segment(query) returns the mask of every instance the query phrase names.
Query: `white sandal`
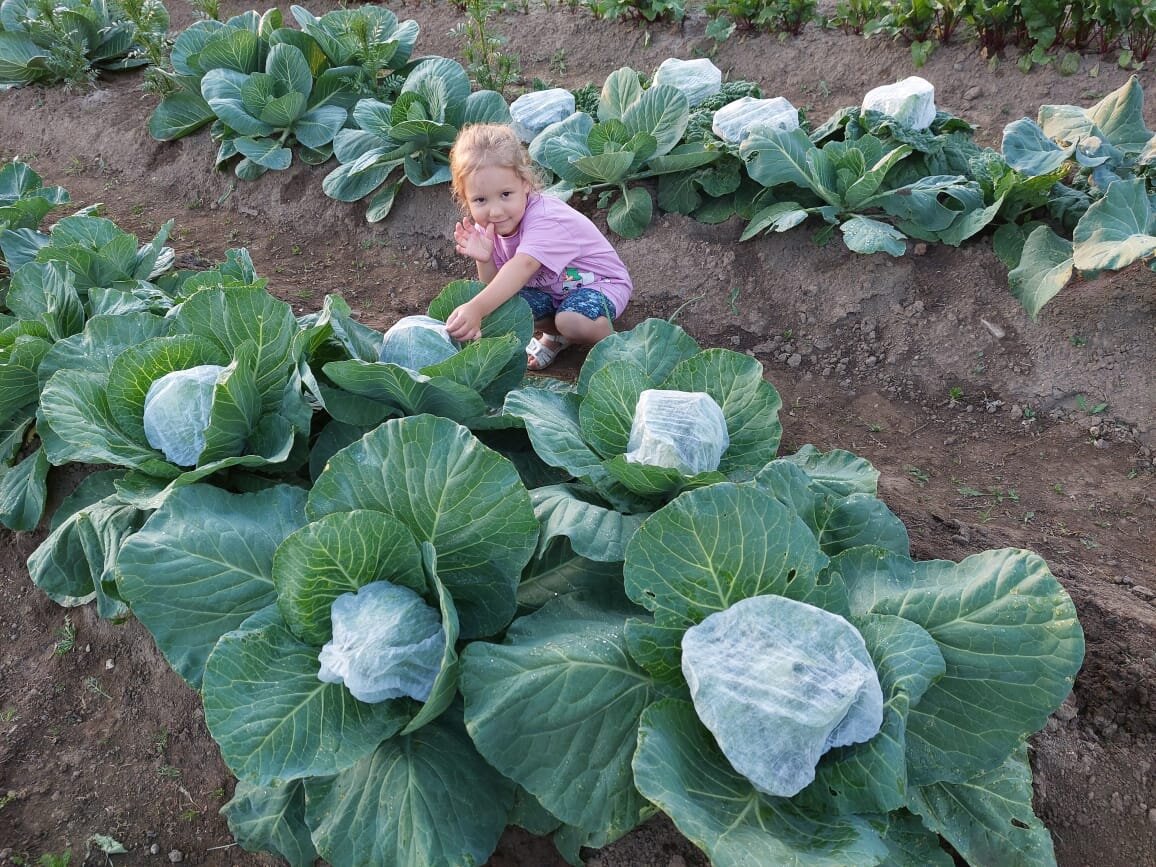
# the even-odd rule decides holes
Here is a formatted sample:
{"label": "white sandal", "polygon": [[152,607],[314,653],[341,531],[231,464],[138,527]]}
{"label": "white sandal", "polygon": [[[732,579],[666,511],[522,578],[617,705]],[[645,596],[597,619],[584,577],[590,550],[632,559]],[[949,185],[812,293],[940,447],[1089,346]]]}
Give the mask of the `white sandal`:
{"label": "white sandal", "polygon": [[560,352],[571,345],[572,341],[559,334],[542,333],[542,335],[533,337],[526,347],[526,352],[528,357],[527,368],[532,371],[540,371],[552,364]]}

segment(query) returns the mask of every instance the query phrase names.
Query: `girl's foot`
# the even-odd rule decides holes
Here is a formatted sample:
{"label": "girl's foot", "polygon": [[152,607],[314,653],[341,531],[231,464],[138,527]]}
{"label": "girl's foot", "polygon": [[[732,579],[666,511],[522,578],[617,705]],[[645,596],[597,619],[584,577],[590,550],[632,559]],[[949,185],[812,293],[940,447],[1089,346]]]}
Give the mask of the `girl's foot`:
{"label": "girl's foot", "polygon": [[527,359],[527,368],[532,371],[541,371],[553,363],[559,353],[572,343],[569,339],[559,334],[544,333],[533,338],[526,347]]}

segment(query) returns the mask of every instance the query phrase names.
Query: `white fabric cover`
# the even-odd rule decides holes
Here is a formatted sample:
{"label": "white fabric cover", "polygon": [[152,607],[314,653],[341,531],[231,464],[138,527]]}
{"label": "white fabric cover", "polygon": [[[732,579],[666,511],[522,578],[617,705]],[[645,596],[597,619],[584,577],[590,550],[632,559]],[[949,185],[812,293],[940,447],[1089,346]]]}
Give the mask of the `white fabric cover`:
{"label": "white fabric cover", "polygon": [[862,104],[862,110],[875,110],[890,116],[903,125],[913,129],[927,129],[936,116],[936,108],[934,98],[934,85],[922,78],[914,75],[895,83],[874,88],[865,95]]}
{"label": "white fabric cover", "polygon": [[742,600],[685,631],[682,643],[682,666],[698,716],[712,733],[732,766],[764,794],[792,797],[814,780],[817,761],[829,749],[871,739],[882,726],[883,698],[878,677],[861,635],[845,618],[816,607],[779,596],[759,596]]}
{"label": "white fabric cover", "polygon": [[147,391],[144,404],[143,421],[146,438],[150,446],[161,451],[171,463],[184,467],[194,467],[206,443],[205,431],[210,420],[214,389],[220,375],[225,368],[219,365],[201,365],[183,370],[170,372],[153,381]]}
{"label": "white fabric cover", "polygon": [[629,462],[672,468],[689,475],[716,470],[730,441],[723,412],[717,403],[707,393],[649,389],[640,393],[624,458]]}
{"label": "white fabric cover", "polygon": [[675,87],[687,97],[690,106],[694,107],[709,97],[719,93],[722,87],[722,72],[707,58],[684,60],[669,58],[659,65],[652,79],[652,85],[665,85]]}
{"label": "white fabric cover", "polygon": [[415,372],[426,366],[444,361],[459,351],[459,345],[450,335],[443,322],[424,315],[412,315],[401,318],[385,332],[382,347],[379,354],[379,361],[396,364]]}
{"label": "white fabric cover", "polygon": [[407,695],[422,702],[427,699],[440,669],[445,637],[439,614],[411,589],[380,580],[364,586],[358,592],[341,594],[331,606],[333,637],[320,651],[318,679],[327,683],[343,683],[356,699],[370,704]]}
{"label": "white fabric cover", "polygon": [[563,120],[574,113],[576,105],[573,93],[563,88],[555,88],[545,90],[528,92],[518,97],[510,106],[513,130],[522,142],[529,143],[539,133],[551,124]]}
{"label": "white fabric cover", "polygon": [[799,112],[784,96],[767,99],[759,99],[752,97],[742,97],[720,108],[715,114],[712,123],[712,130],[717,137],[733,144],[739,144],[750,129],[756,126],[769,126],[779,130],[789,131],[799,127]]}

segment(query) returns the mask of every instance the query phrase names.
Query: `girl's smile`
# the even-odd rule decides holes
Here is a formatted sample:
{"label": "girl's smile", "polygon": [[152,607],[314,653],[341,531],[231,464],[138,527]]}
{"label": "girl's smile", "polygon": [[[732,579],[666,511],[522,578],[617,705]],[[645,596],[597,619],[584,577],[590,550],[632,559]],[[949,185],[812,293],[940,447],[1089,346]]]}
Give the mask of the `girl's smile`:
{"label": "girl's smile", "polygon": [[465,196],[471,216],[475,223],[483,227],[493,225],[499,235],[508,236],[516,232],[524,216],[531,187],[513,168],[495,165],[480,167],[464,179]]}

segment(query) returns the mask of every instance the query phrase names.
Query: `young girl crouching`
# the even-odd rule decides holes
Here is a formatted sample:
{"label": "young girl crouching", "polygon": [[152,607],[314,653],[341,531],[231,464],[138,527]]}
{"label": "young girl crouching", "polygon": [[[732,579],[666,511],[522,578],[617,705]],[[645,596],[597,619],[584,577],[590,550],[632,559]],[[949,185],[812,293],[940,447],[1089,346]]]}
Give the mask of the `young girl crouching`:
{"label": "young girl crouching", "polygon": [[452,193],[467,215],[454,226],[455,251],[474,260],[480,280],[486,284],[479,294],[453,311],[445,322],[450,335],[461,341],[481,337],[481,320],[517,293],[529,303],[538,333],[526,347],[530,370],[543,370],[571,343],[592,344],[612,333],[614,320],[622,314],[634,290],[627,269],[609,241],[588,218],[558,198],[545,194],[528,153],[509,125],[476,124],[462,128],[451,150]]}

